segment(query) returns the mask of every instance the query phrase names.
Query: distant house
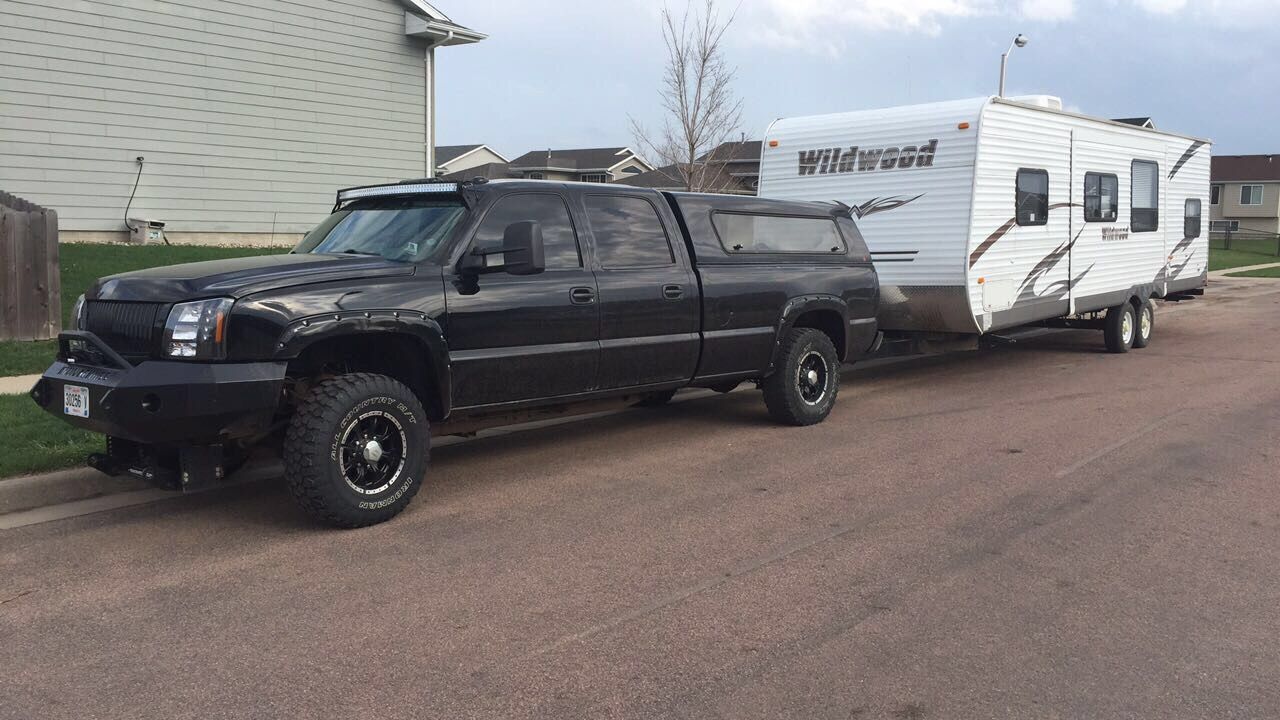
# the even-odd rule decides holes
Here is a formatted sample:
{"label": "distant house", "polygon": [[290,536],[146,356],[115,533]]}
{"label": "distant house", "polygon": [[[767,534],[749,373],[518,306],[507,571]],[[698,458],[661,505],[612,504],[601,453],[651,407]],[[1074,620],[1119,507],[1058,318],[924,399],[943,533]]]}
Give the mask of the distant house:
{"label": "distant house", "polygon": [[511,176],[529,179],[563,180],[604,183],[653,170],[652,166],[628,147],[542,150],[528,152],[512,161],[509,166]]}
{"label": "distant house", "polygon": [[1117,118],[1112,121],[1149,129],[1156,129],[1152,118],[1148,117],[1136,117],[1132,118]]}
{"label": "distant house", "polygon": [[1210,230],[1280,233],[1280,155],[1250,155],[1216,156],[1211,158]]}
{"label": "distant house", "polygon": [[[699,161],[707,164],[707,173],[703,183],[705,191],[728,194],[755,195],[758,188],[761,142],[743,140],[724,143],[702,156]],[[621,178],[613,182],[662,190],[685,190],[685,180],[677,165],[669,165],[643,173]]]}
{"label": "distant house", "polygon": [[437,146],[435,157],[437,172],[437,176],[444,176],[465,171],[489,164],[507,164],[509,160],[488,146],[481,144]]}

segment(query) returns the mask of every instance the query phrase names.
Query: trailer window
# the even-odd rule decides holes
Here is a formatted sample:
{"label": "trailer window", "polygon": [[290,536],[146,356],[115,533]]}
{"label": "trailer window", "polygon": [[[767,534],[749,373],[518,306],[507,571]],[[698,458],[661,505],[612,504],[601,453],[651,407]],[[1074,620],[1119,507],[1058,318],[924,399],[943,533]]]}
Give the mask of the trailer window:
{"label": "trailer window", "polygon": [[1018,169],[1016,177],[1016,192],[1015,197],[1016,221],[1019,226],[1035,226],[1046,225],[1048,221],[1048,211],[1049,177],[1047,171],[1039,169]]}
{"label": "trailer window", "polygon": [[1198,199],[1187,199],[1185,202],[1184,215],[1184,238],[1189,239],[1198,238],[1201,233],[1201,201]]}
{"label": "trailer window", "polygon": [[1131,166],[1131,231],[1135,233],[1154,231],[1158,229],[1159,201],[1159,187],[1158,164],[1152,161],[1134,160]]}
{"label": "trailer window", "polygon": [[1115,174],[1090,173],[1085,173],[1084,188],[1084,217],[1086,222],[1113,222],[1117,221],[1118,189],[1118,178]]}
{"label": "trailer window", "polygon": [[716,212],[712,216],[712,222],[719,240],[726,251],[732,254],[759,253],[846,253],[846,247],[833,218],[760,215],[742,213]]}

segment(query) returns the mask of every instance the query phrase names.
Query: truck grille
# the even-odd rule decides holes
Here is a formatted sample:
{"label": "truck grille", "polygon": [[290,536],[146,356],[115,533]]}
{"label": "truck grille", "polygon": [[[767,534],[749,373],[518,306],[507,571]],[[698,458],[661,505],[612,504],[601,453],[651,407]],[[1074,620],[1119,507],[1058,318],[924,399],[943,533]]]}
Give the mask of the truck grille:
{"label": "truck grille", "polygon": [[86,306],[86,330],[95,334],[114,350],[132,363],[151,355],[158,345],[159,335],[166,317],[167,303],[153,303],[103,301],[87,301]]}

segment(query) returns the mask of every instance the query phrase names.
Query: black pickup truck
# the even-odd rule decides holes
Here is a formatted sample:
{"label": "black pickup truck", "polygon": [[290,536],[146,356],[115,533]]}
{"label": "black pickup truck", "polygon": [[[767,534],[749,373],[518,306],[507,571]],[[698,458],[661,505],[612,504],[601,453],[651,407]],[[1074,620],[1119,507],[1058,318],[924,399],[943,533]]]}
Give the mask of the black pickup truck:
{"label": "black pickup truck", "polygon": [[89,464],[111,474],[127,473],[178,490],[219,481],[255,445],[279,439],[288,483],[303,507],[321,521],[347,528],[381,522],[403,510],[423,482],[431,434],[511,421],[534,408],[574,406],[604,397],[660,405],[685,386],[729,391],[745,380],[758,383],[771,416],[784,423],[804,426],[825,419],[837,397],[840,366],[869,352],[877,339],[878,280],[859,232],[844,206],[716,195],[667,193],[623,186],[535,181],[445,182],[423,180],[342,190],[330,215],[289,254],[171,266],[101,278],[76,304],[75,329],[60,334],[58,357],[31,392],[37,404],[70,423],[108,435],[106,452],[91,456]]}

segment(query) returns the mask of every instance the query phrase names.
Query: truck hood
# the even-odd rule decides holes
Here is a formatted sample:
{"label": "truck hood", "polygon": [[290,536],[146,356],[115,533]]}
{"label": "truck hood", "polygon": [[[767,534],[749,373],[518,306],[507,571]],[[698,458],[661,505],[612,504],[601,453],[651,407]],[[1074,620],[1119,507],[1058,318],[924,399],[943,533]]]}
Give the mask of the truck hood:
{"label": "truck hood", "polygon": [[256,292],[357,277],[361,279],[414,274],[414,264],[389,261],[380,257],[340,254],[285,254],[196,262],[148,269],[108,276],[97,281],[86,293],[88,299],[148,302],[171,302],[220,296],[239,297]]}

